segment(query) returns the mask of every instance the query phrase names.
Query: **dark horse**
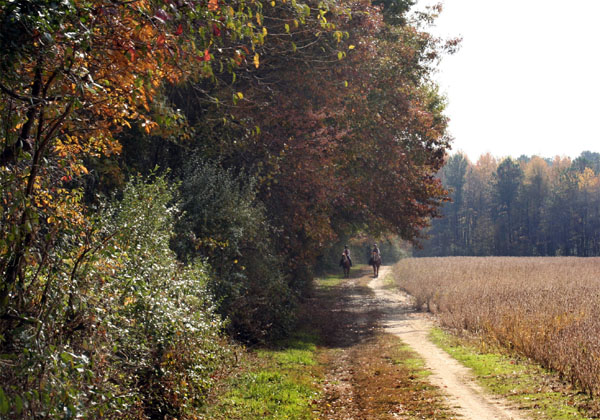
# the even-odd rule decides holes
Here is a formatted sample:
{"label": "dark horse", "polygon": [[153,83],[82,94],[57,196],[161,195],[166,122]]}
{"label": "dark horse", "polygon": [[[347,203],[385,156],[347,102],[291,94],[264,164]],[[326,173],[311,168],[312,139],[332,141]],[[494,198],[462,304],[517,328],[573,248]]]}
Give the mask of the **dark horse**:
{"label": "dark horse", "polygon": [[372,255],[369,264],[373,266],[374,277],[378,277],[379,267],[380,269],[381,263],[381,259],[380,254],[373,250]]}
{"label": "dark horse", "polygon": [[339,265],[343,268],[344,272],[344,276],[345,278],[349,278],[350,268],[351,265],[350,260],[345,253],[343,253]]}

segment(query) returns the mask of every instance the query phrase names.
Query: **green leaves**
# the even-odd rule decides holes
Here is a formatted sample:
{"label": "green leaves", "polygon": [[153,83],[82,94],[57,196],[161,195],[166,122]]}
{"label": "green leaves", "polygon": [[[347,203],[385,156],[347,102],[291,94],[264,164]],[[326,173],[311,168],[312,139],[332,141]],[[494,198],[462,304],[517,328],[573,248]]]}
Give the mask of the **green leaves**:
{"label": "green leaves", "polygon": [[[163,177],[157,177],[152,181],[138,177],[126,186],[122,200],[106,204],[84,227],[73,226],[46,258],[54,263],[25,271],[27,279],[37,279],[23,296],[29,306],[39,305],[34,313],[20,315],[21,322],[5,333],[16,336],[23,349],[11,349],[0,357],[10,360],[10,369],[1,372],[3,382],[0,391],[0,417],[18,418],[25,407],[48,418],[83,417],[93,418],[116,416],[129,419],[142,404],[155,405],[151,410],[163,410],[180,415],[200,401],[212,383],[211,374],[229,354],[221,342],[222,322],[216,314],[206,287],[208,280],[207,268],[201,261],[184,268],[169,249],[169,242],[173,229],[172,189]],[[169,397],[174,394],[182,395],[175,401]],[[161,366],[157,372],[152,366]]]}
{"label": "green leaves", "polygon": [[267,221],[264,208],[256,196],[256,180],[242,173],[238,175],[222,168],[217,163],[196,158],[186,165],[184,178],[181,188],[183,216],[177,225],[176,249],[181,258],[187,261],[206,258],[212,267],[214,274],[209,281],[209,286],[218,301],[220,313],[230,321],[229,330],[234,336],[252,343],[287,332],[292,316],[293,301],[292,292],[284,280],[282,262],[278,257],[271,235],[272,228]]}
{"label": "green leaves", "polygon": [[5,415],[9,413],[9,401],[4,392],[3,388],[1,386],[0,388],[0,414]]}

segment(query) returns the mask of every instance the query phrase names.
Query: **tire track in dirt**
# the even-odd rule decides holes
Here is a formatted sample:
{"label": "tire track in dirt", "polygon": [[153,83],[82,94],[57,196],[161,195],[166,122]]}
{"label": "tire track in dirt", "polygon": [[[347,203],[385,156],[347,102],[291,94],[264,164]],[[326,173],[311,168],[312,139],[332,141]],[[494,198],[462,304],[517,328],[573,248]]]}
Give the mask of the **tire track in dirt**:
{"label": "tire track in dirt", "polygon": [[[326,354],[326,359],[321,361],[330,368],[323,386],[324,395],[321,403],[320,418],[328,420],[342,420],[366,419],[361,402],[362,391],[357,388],[355,375],[360,368],[357,362],[360,344],[373,338],[378,328],[380,314],[377,309],[377,301],[368,286],[359,276],[344,281],[343,286],[334,293],[327,293],[318,298],[319,307],[312,308],[312,318],[320,319],[322,323],[318,326],[326,347],[330,349]],[[321,312],[319,316],[315,316],[316,312]]]}
{"label": "tire track in dirt", "polygon": [[410,296],[403,292],[393,289],[385,289],[383,279],[391,273],[391,267],[381,267],[378,278],[373,279],[368,286],[373,290],[379,303],[379,307],[383,314],[382,323],[386,331],[399,337],[425,360],[426,367],[433,373],[428,378],[432,384],[437,386],[446,392],[449,405],[465,420],[526,420],[516,409],[511,409],[506,401],[487,395],[481,387],[475,383],[470,370],[459,363],[432,343],[428,338],[429,332],[433,326],[433,322],[426,314],[417,312],[411,301]]}

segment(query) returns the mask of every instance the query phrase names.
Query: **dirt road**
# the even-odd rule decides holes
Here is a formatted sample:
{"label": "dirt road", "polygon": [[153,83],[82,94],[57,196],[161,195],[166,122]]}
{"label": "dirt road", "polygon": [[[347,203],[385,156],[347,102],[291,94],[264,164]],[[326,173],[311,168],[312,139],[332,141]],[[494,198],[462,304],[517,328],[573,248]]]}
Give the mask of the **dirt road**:
{"label": "dirt road", "polygon": [[447,393],[448,402],[455,412],[461,415],[461,419],[470,420],[525,420],[516,410],[509,408],[506,402],[487,395],[473,380],[469,370],[461,365],[429,341],[428,336],[432,323],[425,314],[418,313],[411,304],[409,296],[396,290],[384,287],[383,280],[390,273],[391,267],[381,267],[380,276],[369,283],[369,287],[373,290],[376,296],[379,308],[383,313],[382,322],[386,331],[398,336],[425,360],[426,366],[432,373],[429,379],[431,383],[438,386]]}

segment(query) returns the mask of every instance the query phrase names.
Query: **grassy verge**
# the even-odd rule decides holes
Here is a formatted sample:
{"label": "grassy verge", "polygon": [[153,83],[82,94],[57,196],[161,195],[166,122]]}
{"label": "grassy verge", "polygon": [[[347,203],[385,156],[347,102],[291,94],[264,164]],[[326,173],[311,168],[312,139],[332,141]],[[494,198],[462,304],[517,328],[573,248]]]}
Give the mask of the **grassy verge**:
{"label": "grassy verge", "polygon": [[598,419],[600,415],[599,404],[588,396],[574,389],[569,385],[560,380],[558,376],[525,359],[487,350],[483,350],[477,345],[465,340],[447,333],[439,329],[434,329],[431,334],[432,340],[440,347],[466,366],[472,369],[479,382],[493,393],[504,397],[531,415],[534,419],[571,420]]}
{"label": "grassy verge", "polygon": [[222,384],[213,401],[209,401],[200,416],[201,419],[233,420],[238,419],[268,419],[272,420],[287,419],[312,419],[314,401],[319,397],[320,387],[319,383],[322,377],[322,370],[315,359],[317,336],[305,333],[298,333],[289,339],[280,343],[277,348],[256,350],[244,354],[238,371]]}

